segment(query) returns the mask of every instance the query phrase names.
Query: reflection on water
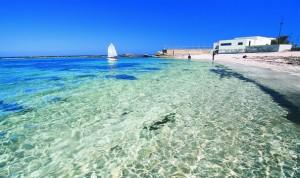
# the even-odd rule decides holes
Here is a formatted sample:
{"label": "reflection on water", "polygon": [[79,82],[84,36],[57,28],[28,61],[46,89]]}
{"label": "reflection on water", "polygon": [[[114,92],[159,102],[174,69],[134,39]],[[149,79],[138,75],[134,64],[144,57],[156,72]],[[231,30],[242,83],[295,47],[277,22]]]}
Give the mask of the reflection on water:
{"label": "reflection on water", "polygon": [[[122,59],[112,65],[101,59],[57,59],[1,61],[0,68],[0,177],[90,177],[95,176],[110,177],[184,177],[299,177],[299,148],[300,128],[286,118],[293,112],[275,92],[229,69],[205,63],[152,59]],[[23,108],[29,108],[25,113]]]}

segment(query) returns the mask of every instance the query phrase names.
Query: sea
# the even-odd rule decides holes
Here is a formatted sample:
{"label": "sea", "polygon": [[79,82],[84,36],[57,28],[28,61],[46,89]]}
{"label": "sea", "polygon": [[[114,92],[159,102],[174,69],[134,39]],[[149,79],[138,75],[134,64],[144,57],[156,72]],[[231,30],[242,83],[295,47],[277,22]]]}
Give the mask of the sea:
{"label": "sea", "polygon": [[293,107],[280,93],[227,67],[209,62],[198,62],[170,59],[148,58],[121,58],[117,61],[109,61],[104,58],[43,58],[39,59],[0,59],[0,177],[134,177],[300,177],[300,127],[294,120],[298,116]]}

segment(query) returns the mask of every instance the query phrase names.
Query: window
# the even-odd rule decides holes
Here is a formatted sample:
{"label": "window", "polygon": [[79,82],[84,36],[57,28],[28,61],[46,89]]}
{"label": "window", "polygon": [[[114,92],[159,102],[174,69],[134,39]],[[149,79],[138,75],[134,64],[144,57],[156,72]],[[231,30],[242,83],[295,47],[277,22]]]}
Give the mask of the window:
{"label": "window", "polygon": [[243,45],[243,42],[239,42],[238,45]]}
{"label": "window", "polygon": [[233,44],[231,43],[221,43],[221,46],[231,46]]}

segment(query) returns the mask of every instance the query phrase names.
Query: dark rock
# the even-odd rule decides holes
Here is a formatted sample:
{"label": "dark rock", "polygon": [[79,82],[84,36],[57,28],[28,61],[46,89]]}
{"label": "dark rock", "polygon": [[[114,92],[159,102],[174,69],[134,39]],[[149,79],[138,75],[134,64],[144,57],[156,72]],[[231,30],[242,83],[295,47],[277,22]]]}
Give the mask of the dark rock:
{"label": "dark rock", "polygon": [[157,130],[164,126],[167,123],[171,122],[175,122],[175,115],[177,114],[173,113],[171,113],[167,115],[162,120],[154,122],[153,124],[147,127],[146,125],[144,128],[144,129],[153,130]]}
{"label": "dark rock", "polygon": [[120,80],[136,80],[138,79],[134,76],[123,74],[119,74],[121,75],[107,75],[106,78],[114,78]]}
{"label": "dark rock", "polygon": [[0,101],[0,110],[5,111],[3,112],[14,111],[19,111],[23,109],[24,109],[23,106],[20,105],[16,103],[4,103],[4,101]]}

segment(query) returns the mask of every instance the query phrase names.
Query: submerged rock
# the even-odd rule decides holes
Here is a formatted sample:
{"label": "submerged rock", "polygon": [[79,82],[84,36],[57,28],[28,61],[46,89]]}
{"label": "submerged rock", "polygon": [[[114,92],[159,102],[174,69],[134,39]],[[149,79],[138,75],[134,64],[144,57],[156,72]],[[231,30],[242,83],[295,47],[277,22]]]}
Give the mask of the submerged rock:
{"label": "submerged rock", "polygon": [[4,138],[7,133],[8,132],[2,131],[0,131],[0,139]]}
{"label": "submerged rock", "polygon": [[162,120],[154,122],[154,123],[149,126],[145,126],[144,129],[153,130],[157,130],[164,126],[167,123],[171,122],[175,122],[175,116],[176,114],[175,113],[171,113],[167,115]]}
{"label": "submerged rock", "polygon": [[114,78],[120,80],[136,80],[138,79],[134,76],[123,74],[119,74],[121,75],[107,75],[106,78]]}
{"label": "submerged rock", "polygon": [[52,103],[56,103],[61,102],[59,103],[67,102],[67,98],[58,97],[54,97],[48,100],[50,101],[47,102]]}
{"label": "submerged rock", "polygon": [[154,67],[145,67],[147,68],[143,68],[144,70],[155,71],[162,70],[160,68]]}
{"label": "submerged rock", "polygon": [[5,112],[10,112],[14,111],[15,112],[23,110],[24,108],[23,106],[16,103],[5,103],[5,102],[0,100],[0,110],[4,111]]}
{"label": "submerged rock", "polygon": [[96,75],[90,74],[87,74],[83,75],[79,75],[75,77],[77,78],[95,78],[98,76]]}

